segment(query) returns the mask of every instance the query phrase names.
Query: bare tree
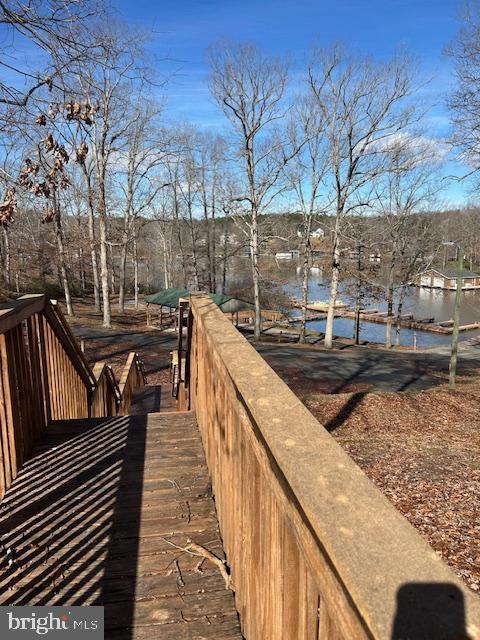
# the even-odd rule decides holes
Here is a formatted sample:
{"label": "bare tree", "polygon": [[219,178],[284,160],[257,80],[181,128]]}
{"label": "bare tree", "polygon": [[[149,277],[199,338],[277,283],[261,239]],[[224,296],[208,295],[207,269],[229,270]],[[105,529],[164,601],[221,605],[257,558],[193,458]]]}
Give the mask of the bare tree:
{"label": "bare tree", "polygon": [[302,243],[303,254],[302,263],[302,312],[300,329],[299,342],[304,344],[306,333],[307,308],[309,289],[309,278],[311,262],[311,239],[312,227],[315,215],[319,213],[322,181],[325,176],[327,153],[327,148],[323,117],[316,101],[310,96],[298,98],[291,114],[291,118],[288,128],[290,140],[290,144],[293,149],[300,149],[299,153],[295,154],[287,168],[287,175],[302,217],[301,229],[299,233]]}
{"label": "bare tree", "polygon": [[[119,311],[123,313],[125,300],[126,274],[126,266],[129,243],[136,243],[136,223],[139,216],[144,215],[148,211],[163,185],[158,174],[158,170],[162,163],[165,140],[157,120],[160,113],[160,108],[152,102],[147,102],[135,108],[136,117],[133,121],[130,130],[127,134],[127,142],[123,154],[126,160],[126,170],[118,172],[119,186],[122,196],[122,200],[125,201],[119,270]],[[134,271],[138,273],[137,263],[134,259]]]}
{"label": "bare tree", "polygon": [[[19,0],[0,0],[0,21],[10,32],[10,36],[4,37],[0,51],[0,64],[4,77],[0,77],[0,105],[7,107],[26,107],[31,99],[42,88],[53,89],[60,75],[74,63],[96,55],[95,41],[91,27],[94,21],[101,18],[103,11],[101,3],[97,0],[50,0],[46,2],[39,0],[30,0],[26,2]],[[16,48],[16,42],[24,39],[30,44],[28,53],[20,46]],[[32,68],[32,59],[38,64],[38,57],[45,60],[43,69]]]}
{"label": "bare tree", "polygon": [[392,136],[397,135],[411,124],[415,112],[406,99],[412,94],[411,64],[406,58],[396,58],[386,63],[376,63],[370,60],[346,55],[337,46],[328,51],[314,50],[309,67],[309,86],[321,112],[327,133],[329,146],[328,167],[331,201],[335,217],[333,235],[331,284],[324,345],[328,348],[332,347],[334,315],[340,272],[342,226],[346,216],[354,211],[360,211],[371,204],[370,188],[372,179],[385,171],[384,145]]}
{"label": "bare tree", "polygon": [[95,184],[96,208],[98,215],[100,258],[100,276],[103,306],[103,326],[111,327],[111,316],[109,272],[108,226],[109,208],[107,190],[120,153],[125,147],[129,132],[137,118],[137,113],[131,109],[131,100],[134,95],[141,96],[145,78],[144,70],[141,60],[142,38],[137,34],[129,36],[124,32],[114,28],[99,31],[99,47],[103,54],[101,64],[90,65],[82,64],[78,67],[77,80],[80,87],[79,93],[95,107],[96,112],[92,127],[85,131],[85,138],[83,142],[92,154]]}
{"label": "bare tree", "polygon": [[472,168],[469,175],[476,175],[480,170],[480,7],[477,2],[467,2],[463,8],[462,25],[453,42],[446,52],[453,58],[456,81],[456,87],[448,101],[454,131],[453,142],[460,151],[461,159]]}
{"label": "bare tree", "polygon": [[259,244],[259,215],[265,211],[285,185],[279,185],[287,159],[283,155],[281,141],[269,131],[274,123],[283,115],[281,102],[284,94],[287,78],[287,66],[281,59],[267,57],[254,45],[219,45],[209,50],[211,93],[233,126],[242,176],[242,191],[236,196],[236,200],[246,206],[245,215],[249,230],[255,312],[254,337],[259,340],[261,331]]}
{"label": "bare tree", "polygon": [[444,157],[438,153],[438,146],[420,136],[411,136],[403,135],[389,141],[387,153],[388,159],[387,171],[379,179],[375,189],[383,230],[383,254],[388,273],[386,289],[387,308],[386,347],[390,348],[392,344],[393,311],[396,291],[399,290],[397,321],[397,336],[398,340],[401,314],[406,287],[415,277],[417,271],[426,268],[424,260],[432,231],[429,219],[418,220],[418,214],[435,204],[441,190],[441,184],[437,177],[439,165]]}

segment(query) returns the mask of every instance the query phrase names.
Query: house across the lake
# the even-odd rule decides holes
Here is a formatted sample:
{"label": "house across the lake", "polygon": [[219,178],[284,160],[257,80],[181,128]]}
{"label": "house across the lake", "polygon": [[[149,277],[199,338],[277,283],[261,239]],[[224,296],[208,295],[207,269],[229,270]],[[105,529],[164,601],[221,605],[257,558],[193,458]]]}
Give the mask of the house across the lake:
{"label": "house across the lake", "polygon": [[287,260],[298,259],[299,257],[300,252],[297,250],[290,250],[282,252],[277,252],[274,257],[278,260]]}
{"label": "house across the lake", "polygon": [[[437,288],[449,290],[456,290],[457,284],[457,270],[453,269],[432,269],[426,271],[417,278],[415,284],[420,287]],[[462,289],[464,290],[480,288],[480,274],[467,270],[463,270],[462,275]]]}

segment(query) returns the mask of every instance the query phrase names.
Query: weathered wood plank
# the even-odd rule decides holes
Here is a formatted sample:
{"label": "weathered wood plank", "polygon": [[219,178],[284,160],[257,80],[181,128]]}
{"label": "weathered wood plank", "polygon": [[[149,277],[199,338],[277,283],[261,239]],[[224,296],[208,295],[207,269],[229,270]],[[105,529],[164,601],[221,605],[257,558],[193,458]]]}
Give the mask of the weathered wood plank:
{"label": "weathered wood plank", "polygon": [[105,608],[108,638],[178,638],[241,639],[232,591],[226,589],[218,568],[208,560],[184,551],[190,540],[207,549],[220,558],[224,558],[202,445],[193,413],[183,414],[156,414],[96,420],[58,422],[46,430],[42,443],[21,471],[0,505],[0,533],[4,545],[11,551],[12,563],[0,571],[0,604],[103,604]]}

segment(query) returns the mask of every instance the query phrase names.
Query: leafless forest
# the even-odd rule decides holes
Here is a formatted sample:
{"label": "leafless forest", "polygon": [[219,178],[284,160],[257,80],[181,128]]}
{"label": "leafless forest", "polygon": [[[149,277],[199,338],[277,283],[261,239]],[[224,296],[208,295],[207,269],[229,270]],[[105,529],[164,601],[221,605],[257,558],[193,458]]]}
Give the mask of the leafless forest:
{"label": "leafless forest", "polygon": [[[292,60],[269,56],[253,43],[214,43],[206,53],[210,71],[205,81],[225,120],[221,132],[166,118],[164,105],[169,99],[169,77],[147,52],[148,35],[110,16],[101,2],[65,0],[0,1],[1,21],[7,35],[2,41],[0,69],[1,292],[4,298],[38,290],[65,299],[69,315],[75,313],[74,298],[91,295],[106,327],[110,326],[112,304],[123,310],[126,299],[161,287],[179,286],[224,293],[232,288],[231,273],[240,258],[244,261],[242,292],[256,303],[255,336],[261,333],[260,305],[274,306],[270,280],[262,272],[262,257],[286,250],[299,250],[303,274],[303,300],[309,297],[308,275],[313,250],[332,278],[325,344],[331,346],[337,285],[345,277],[355,278],[359,287],[382,286],[392,320],[400,310],[406,285],[430,264],[445,264],[456,257],[444,242],[463,243],[467,268],[474,269],[480,264],[479,217],[475,195],[479,154],[480,24],[476,13],[466,13],[455,43],[444,43],[455,64],[457,90],[448,99],[454,134],[450,139],[433,139],[423,120],[430,107],[421,96],[425,82],[414,59],[404,52],[381,63],[339,44],[310,49],[292,73]],[[472,185],[472,206],[453,210],[443,192],[449,181],[467,176]],[[453,156],[465,162],[464,176],[445,176],[442,167]],[[382,255],[382,277],[372,271],[367,256]],[[325,232],[323,239],[311,239],[318,226]]]}

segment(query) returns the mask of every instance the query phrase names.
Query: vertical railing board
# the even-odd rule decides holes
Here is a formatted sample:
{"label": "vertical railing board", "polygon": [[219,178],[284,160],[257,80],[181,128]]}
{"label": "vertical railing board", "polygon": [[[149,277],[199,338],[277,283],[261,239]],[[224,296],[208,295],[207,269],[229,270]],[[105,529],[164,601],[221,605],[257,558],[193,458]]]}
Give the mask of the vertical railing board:
{"label": "vertical railing board", "polygon": [[33,392],[31,384],[31,378],[27,353],[28,348],[23,323],[17,326],[15,334],[15,344],[18,361],[18,376],[17,381],[20,400],[21,424],[23,451],[22,452],[22,464],[28,456],[33,445],[34,436],[33,431],[34,413],[32,403],[32,396]]}
{"label": "vertical railing board", "polygon": [[6,490],[10,485],[12,477],[12,473],[10,459],[10,452],[8,439],[7,422],[7,412],[4,388],[4,382],[2,372],[0,366],[0,446],[1,458],[0,481],[0,497],[3,497]]}
{"label": "vertical railing board", "polygon": [[11,375],[11,370],[9,363],[10,352],[8,348],[8,333],[0,334],[0,342],[1,364],[3,388],[3,395],[5,403],[6,423],[6,449],[9,451],[4,452],[8,455],[10,474],[10,482],[15,479],[19,467],[18,460],[18,455],[16,445],[15,420],[17,415],[13,402],[16,397],[14,386]]}
{"label": "vertical railing board", "polygon": [[3,396],[5,412],[5,424],[2,432],[4,447],[4,455],[8,465],[6,472],[6,476],[9,485],[15,479],[17,472],[17,461],[15,449],[15,442],[14,421],[11,392],[10,391],[10,379],[9,375],[6,337],[5,334],[0,334],[0,346],[1,372]]}
{"label": "vertical railing board", "polygon": [[19,327],[15,327],[5,334],[8,376],[12,406],[14,441],[14,448],[17,471],[23,463],[24,459],[24,434],[22,431],[22,401],[19,386],[19,359],[16,347],[16,335]]}
{"label": "vertical railing board", "polygon": [[49,395],[49,389],[50,387],[48,370],[47,347],[45,332],[44,320],[43,316],[36,314],[36,322],[38,334],[38,344],[40,359],[39,360],[42,384],[42,399],[44,410],[45,426],[50,422],[52,418],[51,403]]}
{"label": "vertical railing board", "polygon": [[47,393],[50,409],[50,419],[53,420],[57,419],[58,413],[58,392],[56,384],[54,350],[52,335],[52,331],[46,318],[42,316],[43,333],[45,340],[45,358],[48,386]]}
{"label": "vertical railing board", "polygon": [[38,324],[38,317],[36,314],[27,319],[27,324],[29,351],[30,373],[32,396],[32,401],[34,414],[33,435],[35,441],[40,435],[47,423],[45,414],[44,387],[41,369],[41,364],[42,358],[39,345]]}

